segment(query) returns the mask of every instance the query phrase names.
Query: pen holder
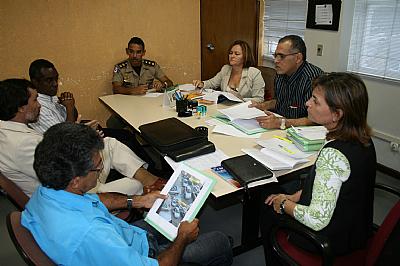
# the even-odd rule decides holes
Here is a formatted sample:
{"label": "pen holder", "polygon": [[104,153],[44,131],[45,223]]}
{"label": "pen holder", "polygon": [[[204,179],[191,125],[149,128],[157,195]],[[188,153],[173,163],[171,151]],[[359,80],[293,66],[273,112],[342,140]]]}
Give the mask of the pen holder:
{"label": "pen holder", "polygon": [[176,110],[178,113],[182,113],[187,112],[188,108],[188,100],[184,99],[180,100],[176,100]]}

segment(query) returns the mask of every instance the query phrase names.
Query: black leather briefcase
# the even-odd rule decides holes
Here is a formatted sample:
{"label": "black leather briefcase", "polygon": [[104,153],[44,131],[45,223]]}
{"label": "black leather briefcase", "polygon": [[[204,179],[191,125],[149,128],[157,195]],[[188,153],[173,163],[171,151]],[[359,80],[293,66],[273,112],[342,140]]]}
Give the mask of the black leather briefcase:
{"label": "black leather briefcase", "polygon": [[161,153],[167,155],[177,162],[193,157],[210,153],[215,151],[215,147],[213,143],[208,140],[208,136],[198,131],[174,117],[146,124],[139,127],[142,137],[151,145]]}

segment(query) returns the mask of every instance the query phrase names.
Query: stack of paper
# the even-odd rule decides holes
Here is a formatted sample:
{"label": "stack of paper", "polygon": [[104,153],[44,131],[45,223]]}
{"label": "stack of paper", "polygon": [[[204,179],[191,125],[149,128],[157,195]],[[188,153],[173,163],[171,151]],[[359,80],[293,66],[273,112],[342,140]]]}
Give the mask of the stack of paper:
{"label": "stack of paper", "polygon": [[289,141],[276,138],[266,140],[258,141],[258,144],[264,147],[260,150],[256,149],[242,149],[243,152],[251,156],[272,170],[293,169],[297,164],[305,163],[309,161],[307,158],[311,154],[307,154],[299,150],[294,144]]}
{"label": "stack of paper", "polygon": [[220,113],[215,115],[214,117],[219,120],[225,123],[230,124],[249,135],[252,134],[261,133],[267,131],[267,130],[261,127],[255,118],[261,116],[267,116],[264,112],[256,108],[251,108],[247,107],[252,103],[250,102],[243,102],[245,103],[238,104],[232,107],[224,109],[219,110]]}
{"label": "stack of paper", "polygon": [[325,143],[325,139],[327,131],[325,127],[321,126],[310,126],[308,127],[294,127],[288,128],[286,132],[289,139],[292,140],[295,145],[299,148],[304,151],[316,151],[320,149],[323,145]]}

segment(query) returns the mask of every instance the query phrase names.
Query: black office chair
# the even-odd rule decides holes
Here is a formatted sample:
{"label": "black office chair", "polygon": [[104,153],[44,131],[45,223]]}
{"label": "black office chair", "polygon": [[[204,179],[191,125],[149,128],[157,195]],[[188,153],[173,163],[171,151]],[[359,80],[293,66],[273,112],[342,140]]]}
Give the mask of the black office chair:
{"label": "black office chair", "polygon": [[33,265],[48,266],[55,265],[51,260],[40,248],[31,234],[26,228],[21,225],[21,212],[17,211],[9,213],[6,219],[8,232],[17,250],[21,256],[28,265]]}
{"label": "black office chair", "polygon": [[[331,251],[328,238],[315,234],[314,231],[292,219],[287,220],[281,224],[273,228],[271,236],[271,242],[275,251],[279,256],[282,261],[289,265],[349,265],[353,266],[360,265],[387,265],[388,262],[398,261],[400,254],[400,246],[398,242],[400,235],[400,200],[398,200],[374,235],[368,241],[366,248],[358,250],[344,256],[335,257]],[[288,239],[288,232],[294,232],[308,239],[318,247],[320,251],[319,255],[308,252],[290,243]],[[374,189],[379,189],[391,193],[400,197],[400,192],[392,187],[381,184],[376,184]]]}
{"label": "black office chair", "polygon": [[3,190],[5,193],[7,197],[19,211],[20,211],[24,210],[25,206],[29,199],[29,198],[14,182],[10,180],[1,173],[0,174],[0,186]]}

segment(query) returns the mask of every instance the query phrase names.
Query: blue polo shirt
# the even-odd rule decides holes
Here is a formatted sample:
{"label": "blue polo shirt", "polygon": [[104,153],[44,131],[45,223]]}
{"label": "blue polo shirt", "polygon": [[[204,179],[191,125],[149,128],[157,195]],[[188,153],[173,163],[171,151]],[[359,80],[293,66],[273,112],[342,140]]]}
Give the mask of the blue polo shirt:
{"label": "blue polo shirt", "polygon": [[149,248],[147,239],[146,231],[131,225],[109,213],[107,209],[100,201],[96,194],[77,195],[63,190],[56,190],[39,186],[32,196],[25,209],[22,213],[21,224],[29,230],[43,251],[57,264],[68,265],[158,265],[157,260],[147,257]]}

